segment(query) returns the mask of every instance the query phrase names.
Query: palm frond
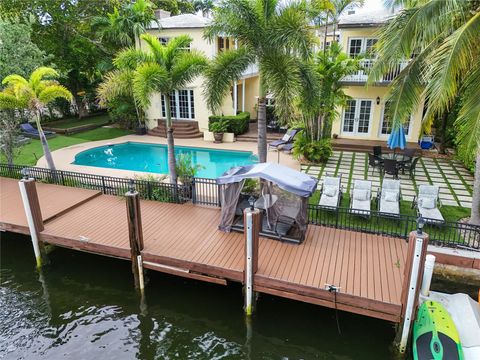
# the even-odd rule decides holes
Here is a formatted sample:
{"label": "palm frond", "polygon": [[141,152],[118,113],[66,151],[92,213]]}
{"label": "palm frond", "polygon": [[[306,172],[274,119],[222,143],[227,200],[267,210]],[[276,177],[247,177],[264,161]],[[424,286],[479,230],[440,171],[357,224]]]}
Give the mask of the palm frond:
{"label": "palm frond", "polygon": [[229,90],[232,83],[239,79],[244,70],[253,62],[254,58],[247,48],[243,47],[239,49],[226,51],[219,54],[212,61],[205,70],[204,74],[205,78],[204,87],[204,94],[206,98],[207,106],[213,113],[221,106]]}
{"label": "palm frond", "polygon": [[13,85],[17,84],[26,85],[28,84],[28,82],[25,78],[21,76],[16,74],[6,76],[2,81],[2,84],[5,85]]}
{"label": "palm frond", "polygon": [[133,81],[133,92],[135,101],[144,108],[149,108],[152,94],[156,92],[169,93],[173,90],[171,86],[171,82],[169,78],[168,73],[164,67],[157,63],[145,63],[140,65],[139,65],[135,71]]}
{"label": "palm frond", "polygon": [[183,53],[187,51],[192,41],[191,37],[187,35],[181,35],[173,38],[169,41],[165,47],[164,52],[164,56],[163,60],[167,69],[170,69],[175,62],[176,57]]}
{"label": "palm frond", "polygon": [[166,47],[161,44],[158,38],[150,34],[143,34],[139,37],[147,44],[148,49],[152,54],[155,60],[155,62],[164,63],[165,61],[165,55]]}
{"label": "palm frond", "polygon": [[178,56],[176,60],[171,69],[171,80],[173,88],[178,89],[184,87],[197,76],[206,68],[208,62],[204,55],[197,51],[193,50],[189,52],[184,51]]}
{"label": "palm frond", "polygon": [[116,68],[123,69],[128,69],[133,70],[140,64],[146,62],[152,62],[154,61],[153,57],[149,54],[143,51],[131,47],[122,50],[118,52],[113,61]]}
{"label": "palm frond", "polygon": [[55,69],[48,67],[39,67],[31,73],[29,80],[30,86],[35,92],[37,88],[41,82],[45,79],[52,79],[56,78],[60,75],[59,74]]}
{"label": "palm frond", "polygon": [[46,87],[38,93],[38,99],[42,104],[46,105],[58,98],[62,98],[70,101],[73,97],[70,91],[65,87],[57,84],[58,85],[51,85]]}
{"label": "palm frond", "polygon": [[426,90],[429,100],[429,109],[435,113],[440,113],[446,109],[448,109],[453,102],[463,81],[464,74],[468,72],[472,65],[479,61],[480,49],[478,45],[480,41],[480,12],[471,18],[462,26],[446,38],[439,48],[432,52],[429,58],[431,65],[431,71],[427,74],[430,79],[427,85]]}
{"label": "palm frond", "polygon": [[110,101],[114,100],[120,96],[133,96],[133,71],[129,70],[122,70],[116,69],[104,75],[102,83],[98,86],[97,91],[97,97],[99,101],[100,106],[106,107]]}

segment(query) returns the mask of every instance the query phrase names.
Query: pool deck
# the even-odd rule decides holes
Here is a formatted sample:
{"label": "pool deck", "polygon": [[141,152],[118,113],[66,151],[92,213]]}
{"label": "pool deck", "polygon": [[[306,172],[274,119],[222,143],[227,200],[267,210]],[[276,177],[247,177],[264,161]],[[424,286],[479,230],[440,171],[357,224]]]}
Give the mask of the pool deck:
{"label": "pool deck", "polygon": [[[297,300],[395,322],[400,322],[402,307],[401,297],[405,274],[407,251],[407,243],[402,239],[310,225],[304,243],[297,245],[260,237],[258,271],[254,277],[254,289],[258,292]],[[244,267],[244,235],[236,232],[224,233],[217,230],[221,210],[189,204],[175,204],[141,200],[141,207],[144,247],[142,252],[145,267],[158,271],[197,280],[226,285],[228,281],[242,282]],[[100,194],[96,191],[46,184],[37,184],[40,207],[43,215],[44,229],[40,234],[40,241],[64,247],[96,254],[130,260],[130,252],[125,199],[113,196]],[[22,204],[17,180],[0,178],[0,230],[29,234]],[[341,289],[337,294],[326,291],[325,284],[333,284]]]}
{"label": "pool deck", "polygon": [[[117,144],[130,141],[133,142],[157,144],[166,144],[166,139],[160,137],[145,135],[141,136],[137,135],[128,135],[113,139],[89,142],[63,148],[52,152],[53,159],[58,170],[71,171],[99,175],[119,177],[129,177],[145,175],[150,173],[127,170],[95,167],[72,164],[76,154],[95,147],[112,144]],[[221,150],[250,151],[256,155],[258,154],[258,150],[257,143],[249,142],[239,142],[215,144],[212,142],[207,142],[200,138],[192,139],[175,139],[175,145],[182,146],[206,148]],[[272,151],[268,151],[267,161],[279,163],[300,171],[300,163],[294,159],[288,154],[282,152]],[[47,168],[45,157],[41,157],[37,162],[37,166]]]}

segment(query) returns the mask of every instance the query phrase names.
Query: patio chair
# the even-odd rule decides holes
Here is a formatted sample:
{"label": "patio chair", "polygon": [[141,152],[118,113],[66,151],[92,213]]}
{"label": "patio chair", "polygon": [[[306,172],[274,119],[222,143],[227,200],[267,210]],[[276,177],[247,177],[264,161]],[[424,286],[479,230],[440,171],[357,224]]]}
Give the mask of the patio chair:
{"label": "patio chair", "polygon": [[384,179],[380,190],[377,195],[378,210],[381,216],[398,217],[400,216],[401,184],[399,180]]}
{"label": "patio chair", "polygon": [[393,176],[395,178],[393,179],[398,179],[399,168],[396,160],[386,159],[384,159],[383,164],[383,175],[388,174]]}
{"label": "patio chair", "polygon": [[[29,123],[25,123],[20,125],[22,132],[23,135],[32,138],[36,139],[40,139],[40,135],[39,131],[30,124]],[[48,137],[52,137],[56,135],[56,133],[51,131],[44,131],[45,137],[50,138]]]}
{"label": "patio chair", "polygon": [[381,170],[382,161],[373,154],[368,153],[370,154],[368,154],[369,167],[372,167],[372,176],[374,172],[376,167],[377,167]]}
{"label": "patio chair", "polygon": [[404,148],[403,154],[412,158],[415,157],[417,150],[418,149],[412,148],[406,148],[405,150]]}
{"label": "patio chair", "polygon": [[380,146],[373,146],[373,153],[374,157],[380,160],[381,159],[382,151],[382,147]]}
{"label": "patio chair", "polygon": [[[297,216],[300,211],[300,207],[294,206],[285,207],[282,212],[277,218],[274,225],[273,229],[275,233],[276,233],[280,240],[287,235],[292,227],[298,227],[296,220]],[[301,243],[304,239],[304,233],[299,240]]]}
{"label": "patio chair", "polygon": [[418,157],[415,158],[414,157],[411,163],[410,163],[408,168],[409,172],[409,175],[410,179],[413,179],[415,175],[416,170],[416,166],[420,158]]}
{"label": "patio chair", "polygon": [[340,205],[341,200],[342,196],[341,183],[341,177],[332,177],[326,176],[323,182],[321,190],[321,195],[319,205],[323,207],[336,210]]}
{"label": "patio chair", "polygon": [[350,203],[350,207],[351,211],[355,214],[369,216],[371,209],[372,183],[371,181],[365,180],[355,180],[353,184],[353,188],[352,195]]}
{"label": "patio chair", "polygon": [[444,218],[439,209],[441,203],[439,197],[439,187],[434,185],[423,185],[418,186],[418,195],[414,198],[412,203],[412,207],[416,207],[418,215],[421,215],[424,219],[426,223],[433,224],[442,224],[445,222]]}
{"label": "patio chair", "polygon": [[282,146],[281,150],[286,153],[288,153],[292,152],[294,144],[295,143],[291,142],[289,143],[288,143]]}
{"label": "patio chair", "polygon": [[290,143],[294,140],[294,138],[300,130],[301,129],[291,129],[280,139],[273,141],[269,143],[269,148],[274,148],[278,149],[279,146],[284,145]]}

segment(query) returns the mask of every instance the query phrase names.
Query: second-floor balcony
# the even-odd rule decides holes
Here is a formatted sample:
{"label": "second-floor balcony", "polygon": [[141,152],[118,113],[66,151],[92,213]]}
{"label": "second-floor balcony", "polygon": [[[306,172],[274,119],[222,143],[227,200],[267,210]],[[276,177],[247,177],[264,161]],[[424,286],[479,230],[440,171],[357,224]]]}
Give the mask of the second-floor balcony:
{"label": "second-floor balcony", "polygon": [[[365,83],[368,79],[369,73],[375,62],[375,59],[365,59],[360,61],[362,68],[354,74],[346,76],[342,79],[342,82],[349,83]],[[407,65],[409,60],[405,60],[399,62],[397,66],[390,72],[383,75],[384,76],[375,83],[385,84],[389,83],[394,80]]]}

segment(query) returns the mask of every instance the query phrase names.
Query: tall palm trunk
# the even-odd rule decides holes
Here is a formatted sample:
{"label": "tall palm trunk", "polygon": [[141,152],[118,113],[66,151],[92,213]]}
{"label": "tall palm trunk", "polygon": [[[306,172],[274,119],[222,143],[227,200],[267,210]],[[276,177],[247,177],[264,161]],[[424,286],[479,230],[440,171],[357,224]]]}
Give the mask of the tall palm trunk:
{"label": "tall palm trunk", "polygon": [[36,122],[37,128],[42,146],[44,155],[47,162],[47,164],[50,170],[55,171],[56,169],[46,137],[41,126],[40,119],[40,115],[39,111],[36,111],[37,115]]}
{"label": "tall palm trunk", "polygon": [[474,179],[474,185],[472,202],[472,206],[470,222],[471,224],[480,225],[480,146],[477,151],[477,155],[476,159]]}
{"label": "tall palm trunk", "polygon": [[167,141],[168,163],[170,182],[176,185],[177,181],[176,168],[175,170],[176,163],[174,151],[174,144],[173,129],[171,115],[170,94],[165,94],[166,119],[167,135]]}

